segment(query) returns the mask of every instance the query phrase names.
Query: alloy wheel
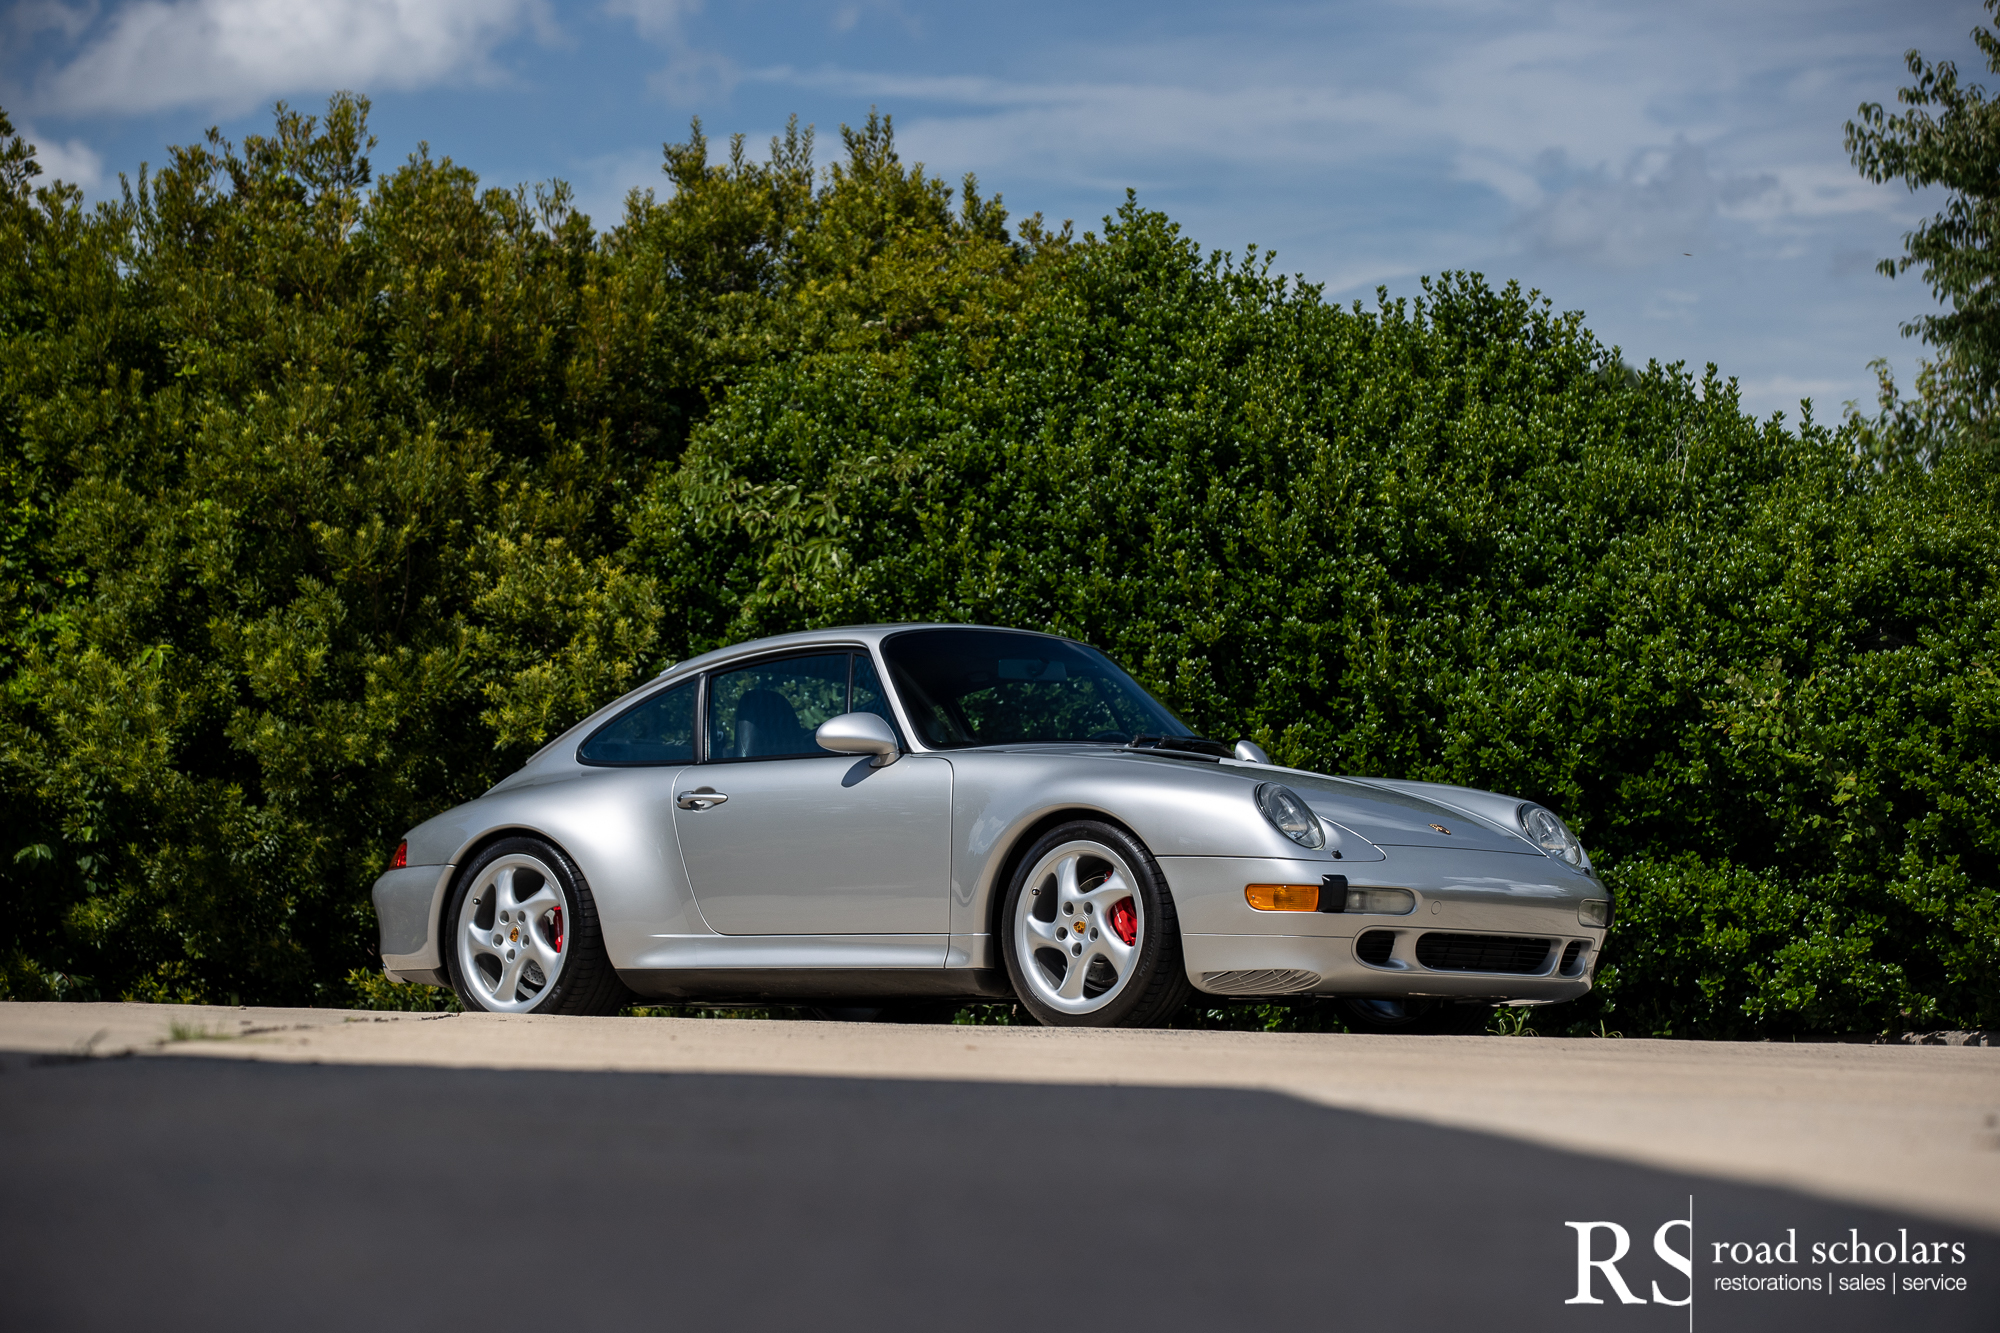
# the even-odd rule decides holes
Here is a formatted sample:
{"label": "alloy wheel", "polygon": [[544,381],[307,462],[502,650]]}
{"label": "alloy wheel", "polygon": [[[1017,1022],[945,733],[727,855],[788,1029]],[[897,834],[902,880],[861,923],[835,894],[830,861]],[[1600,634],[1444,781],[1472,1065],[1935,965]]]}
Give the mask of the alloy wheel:
{"label": "alloy wheel", "polygon": [[1027,877],[1015,906],[1014,941],[1025,981],[1040,1003],[1068,1015],[1085,1015],[1103,1008],[1121,995],[1136,972],[1148,928],[1135,875],[1117,851],[1091,840],[1065,842],[1046,852]]}
{"label": "alloy wheel", "polygon": [[486,865],[464,898],[455,935],[460,973],[481,1008],[494,1012],[526,1012],[551,995],[564,965],[565,900],[560,884],[548,866],[533,856],[517,853],[501,857]]}

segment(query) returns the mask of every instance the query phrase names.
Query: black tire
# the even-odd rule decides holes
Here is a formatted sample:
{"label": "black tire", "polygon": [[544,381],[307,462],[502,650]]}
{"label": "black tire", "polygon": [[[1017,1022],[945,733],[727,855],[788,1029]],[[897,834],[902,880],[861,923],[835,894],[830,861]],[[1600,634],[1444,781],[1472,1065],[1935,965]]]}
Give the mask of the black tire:
{"label": "black tire", "polygon": [[502,839],[486,847],[459,874],[440,925],[441,946],[451,984],[468,1012],[497,1011],[467,976],[458,938],[467,900],[495,863],[526,857],[547,868],[549,881],[561,899],[560,938],[561,965],[553,980],[524,1007],[498,1011],[566,1015],[613,1015],[631,1001],[630,993],[609,962],[593,897],[580,870],[560,848],[539,838],[518,836]]}
{"label": "black tire", "polygon": [[1343,996],[1338,999],[1336,1008],[1351,1032],[1391,1035],[1471,1035],[1485,1032],[1492,1006],[1479,1002],[1468,1003],[1436,998],[1415,998],[1407,999]]}
{"label": "black tire", "polygon": [[[1019,857],[1003,899],[1001,922],[1003,955],[1009,980],[1024,1011],[1044,1026],[1155,1027],[1166,1025],[1185,1005],[1193,990],[1186,976],[1177,915],[1164,876],[1147,848],[1126,830],[1098,820],[1075,820],[1047,831]],[[1138,903],[1141,928],[1137,942],[1138,956],[1128,976],[1120,978],[1114,996],[1089,1013],[1067,1013],[1042,1002],[1025,973],[1029,963],[1021,957],[1015,926],[1036,867],[1065,843],[1095,843],[1115,853],[1131,872],[1131,895]]]}

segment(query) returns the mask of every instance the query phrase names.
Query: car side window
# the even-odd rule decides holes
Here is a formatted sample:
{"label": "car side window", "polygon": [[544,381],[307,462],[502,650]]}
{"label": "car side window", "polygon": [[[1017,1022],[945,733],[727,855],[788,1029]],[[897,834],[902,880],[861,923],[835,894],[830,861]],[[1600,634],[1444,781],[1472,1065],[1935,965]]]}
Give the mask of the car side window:
{"label": "car side window", "polygon": [[641,766],[692,763],[694,755],[696,689],[693,680],[653,696],[620,715],[591,735],[579,748],[577,756],[581,763],[602,766]]}
{"label": "car side window", "polygon": [[718,674],[711,679],[709,696],[708,753],[709,760],[773,758],[828,754],[813,740],[817,726],[847,710],[850,652],[842,652],[785,659]]}

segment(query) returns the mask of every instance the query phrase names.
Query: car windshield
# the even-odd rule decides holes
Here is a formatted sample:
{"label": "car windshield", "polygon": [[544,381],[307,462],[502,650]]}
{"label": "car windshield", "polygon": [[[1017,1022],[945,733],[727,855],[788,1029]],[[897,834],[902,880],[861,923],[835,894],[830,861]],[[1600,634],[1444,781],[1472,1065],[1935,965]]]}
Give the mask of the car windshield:
{"label": "car windshield", "polygon": [[982,629],[925,629],[896,634],[885,641],[882,650],[894,682],[923,741],[934,749],[1032,742],[1093,742],[1126,744],[1143,735],[1174,738],[1193,737],[1192,732],[1102,653],[1082,645],[1029,633]]}

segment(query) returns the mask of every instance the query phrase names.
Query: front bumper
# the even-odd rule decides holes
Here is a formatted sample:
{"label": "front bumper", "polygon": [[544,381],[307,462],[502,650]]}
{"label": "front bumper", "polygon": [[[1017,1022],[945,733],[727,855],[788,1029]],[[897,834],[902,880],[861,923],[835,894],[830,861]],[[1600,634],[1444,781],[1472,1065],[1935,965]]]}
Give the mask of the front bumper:
{"label": "front bumper", "polygon": [[[1476,998],[1504,1002],[1553,1003],[1577,998],[1589,991],[1605,932],[1578,920],[1582,901],[1610,896],[1595,877],[1540,856],[1389,847],[1384,861],[1359,863],[1251,858],[1160,857],[1179,914],[1187,975],[1197,990],[1230,996],[1289,994]],[[1264,912],[1248,907],[1243,886],[1252,883],[1315,883],[1328,871],[1346,874],[1352,887],[1398,887],[1416,895],[1416,909],[1408,914]],[[1445,944],[1517,942],[1506,970],[1485,970]]]}

